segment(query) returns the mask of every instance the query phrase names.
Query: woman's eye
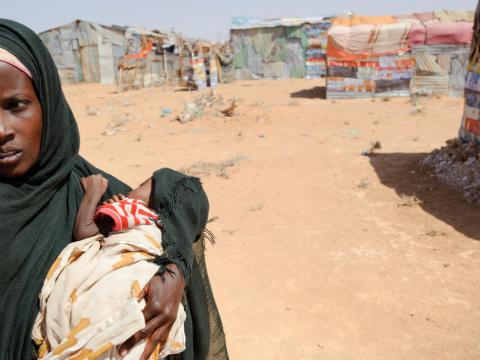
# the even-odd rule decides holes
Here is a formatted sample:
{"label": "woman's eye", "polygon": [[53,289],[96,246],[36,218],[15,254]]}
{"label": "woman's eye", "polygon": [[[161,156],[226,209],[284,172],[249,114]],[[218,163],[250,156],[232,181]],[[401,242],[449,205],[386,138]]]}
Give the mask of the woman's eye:
{"label": "woman's eye", "polygon": [[27,100],[13,100],[8,103],[7,102],[6,110],[9,110],[15,112],[19,112],[23,110],[27,107],[30,102]]}

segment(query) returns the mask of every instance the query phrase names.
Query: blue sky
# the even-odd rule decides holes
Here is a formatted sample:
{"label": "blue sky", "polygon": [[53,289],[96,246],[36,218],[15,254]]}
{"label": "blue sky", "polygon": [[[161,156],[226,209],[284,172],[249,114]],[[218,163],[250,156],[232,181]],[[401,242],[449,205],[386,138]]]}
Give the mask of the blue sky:
{"label": "blue sky", "polygon": [[153,0],[0,0],[0,17],[14,19],[38,31],[44,30],[79,19],[89,20],[108,25],[128,25],[152,29],[169,30],[173,28],[188,36],[213,40],[227,39],[231,16],[278,17],[299,17],[318,16],[352,11],[365,14],[377,15],[427,11],[440,9],[473,10],[476,6],[477,0],[375,0],[327,0],[207,0],[171,0],[165,1]]}

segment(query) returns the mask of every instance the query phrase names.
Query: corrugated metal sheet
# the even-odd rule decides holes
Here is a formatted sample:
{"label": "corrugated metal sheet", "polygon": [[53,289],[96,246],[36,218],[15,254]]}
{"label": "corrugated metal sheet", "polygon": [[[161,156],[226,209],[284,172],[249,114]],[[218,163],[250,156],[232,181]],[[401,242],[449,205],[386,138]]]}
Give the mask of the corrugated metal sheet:
{"label": "corrugated metal sheet", "polygon": [[423,45],[413,47],[412,52],[416,59],[416,74],[412,80],[411,87],[412,91],[426,90],[435,93],[447,94],[451,96],[462,96],[470,48],[469,46],[459,45]]}
{"label": "corrugated metal sheet", "polygon": [[449,87],[449,75],[439,75],[437,76],[415,76],[411,81],[411,90],[413,93],[424,90],[434,93],[444,94],[448,93]]}
{"label": "corrugated metal sheet", "polygon": [[231,30],[240,30],[260,28],[270,28],[282,26],[285,27],[301,26],[304,24],[317,24],[321,23],[327,19],[332,18],[332,16],[326,16],[322,17],[293,18],[275,19],[264,19],[249,17],[233,17],[231,23]]}
{"label": "corrugated metal sheet", "polygon": [[376,93],[362,92],[355,93],[349,92],[339,92],[331,91],[327,90],[327,99],[351,99],[374,98],[398,97],[405,97],[410,96],[410,90],[393,91],[375,94]]}
{"label": "corrugated metal sheet", "polygon": [[111,27],[107,27],[86,21],[78,20],[71,23],[41,33],[40,37],[49,50],[56,64],[61,78],[64,83],[89,82],[100,82],[106,84],[111,84],[115,83],[117,76],[117,62],[123,56],[125,43],[124,30]]}
{"label": "corrugated metal sheet", "polygon": [[426,53],[419,53],[415,55],[416,63],[416,70],[419,71],[427,72],[437,74],[441,74],[446,75],[447,71],[443,68],[437,63],[437,58],[434,56],[430,54]]}

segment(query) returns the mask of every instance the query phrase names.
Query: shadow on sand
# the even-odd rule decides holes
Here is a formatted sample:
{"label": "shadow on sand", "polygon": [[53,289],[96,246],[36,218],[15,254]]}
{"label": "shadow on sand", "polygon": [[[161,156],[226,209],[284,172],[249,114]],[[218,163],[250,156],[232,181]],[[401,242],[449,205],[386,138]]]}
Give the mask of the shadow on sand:
{"label": "shadow on sand", "polygon": [[467,203],[460,194],[451,188],[441,183],[426,170],[421,167],[418,163],[427,155],[423,153],[410,154],[406,153],[391,153],[389,154],[374,154],[370,156],[370,161],[378,176],[382,184],[395,190],[398,195],[415,196],[421,201],[421,208],[438,219],[450,225],[460,232],[467,236],[476,240],[480,240],[480,206]]}
{"label": "shadow on sand", "polygon": [[321,87],[316,87],[309,89],[302,90],[291,94],[291,98],[297,98],[318,99],[326,99],[326,87],[324,86],[319,86]]}

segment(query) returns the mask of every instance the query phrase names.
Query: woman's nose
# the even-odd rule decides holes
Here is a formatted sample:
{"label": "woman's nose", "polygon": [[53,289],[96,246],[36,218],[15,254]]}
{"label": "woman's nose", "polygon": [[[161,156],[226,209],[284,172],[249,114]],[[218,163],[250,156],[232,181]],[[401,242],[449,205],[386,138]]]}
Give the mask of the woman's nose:
{"label": "woman's nose", "polygon": [[0,146],[12,140],[15,136],[14,132],[11,128],[6,118],[6,113],[0,110]]}

